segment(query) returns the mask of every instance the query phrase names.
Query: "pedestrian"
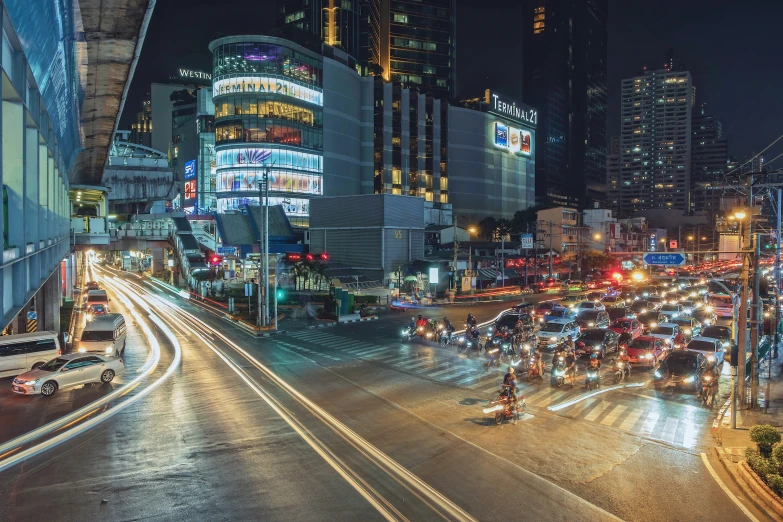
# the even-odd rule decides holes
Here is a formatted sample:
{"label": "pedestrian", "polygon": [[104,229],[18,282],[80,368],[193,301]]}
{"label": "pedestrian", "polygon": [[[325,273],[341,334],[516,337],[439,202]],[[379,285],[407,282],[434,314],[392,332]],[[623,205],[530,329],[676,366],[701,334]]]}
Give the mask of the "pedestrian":
{"label": "pedestrian", "polygon": [[306,313],[308,321],[308,325],[312,326],[315,319],[316,314],[314,306],[312,302],[308,302],[306,306]]}

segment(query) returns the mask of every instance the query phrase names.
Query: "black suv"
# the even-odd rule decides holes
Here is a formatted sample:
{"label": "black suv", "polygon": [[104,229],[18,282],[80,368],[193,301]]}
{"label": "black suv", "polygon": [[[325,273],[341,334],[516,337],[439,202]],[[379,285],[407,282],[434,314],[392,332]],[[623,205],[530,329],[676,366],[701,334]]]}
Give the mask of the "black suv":
{"label": "black suv", "polygon": [[579,313],[576,318],[575,321],[580,327],[583,330],[591,328],[607,328],[610,323],[609,315],[606,311],[586,310]]}
{"label": "black suv", "polygon": [[693,390],[698,390],[701,384],[701,375],[707,364],[707,360],[703,354],[699,352],[678,350],[670,353],[663,361],[654,372],[653,377],[654,385],[656,389],[662,389],[666,387],[685,388],[689,388]]}
{"label": "black suv", "polygon": [[582,332],[575,342],[575,353],[578,355],[589,355],[595,353],[599,358],[603,358],[608,352],[616,352],[618,349],[618,334],[611,330],[596,328],[590,328]]}

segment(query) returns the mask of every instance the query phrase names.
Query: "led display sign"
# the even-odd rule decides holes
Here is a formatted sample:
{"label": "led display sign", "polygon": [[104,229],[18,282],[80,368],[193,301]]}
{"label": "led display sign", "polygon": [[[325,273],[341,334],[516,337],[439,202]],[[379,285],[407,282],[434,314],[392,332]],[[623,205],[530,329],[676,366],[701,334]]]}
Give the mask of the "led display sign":
{"label": "led display sign", "polygon": [[196,199],[196,180],[192,180],[184,183],[184,196],[186,201]]}
{"label": "led display sign", "polygon": [[260,93],[277,94],[291,97],[321,106],[323,105],[323,92],[318,89],[301,85],[286,79],[267,76],[259,76],[253,77],[245,76],[222,79],[213,83],[213,98],[224,94],[245,93]]}
{"label": "led display sign", "polygon": [[211,80],[212,76],[211,73],[209,73],[180,68],[178,70],[180,78],[192,79],[205,80]]}
{"label": "led display sign", "polygon": [[485,102],[488,106],[487,111],[491,113],[511,119],[524,125],[536,127],[537,121],[537,111],[528,106],[505,97],[488,89],[485,92]]}
{"label": "led display sign", "polygon": [[196,159],[184,162],[184,179],[188,180],[196,178],[197,173],[196,170]]}
{"label": "led display sign", "polygon": [[531,156],[533,148],[532,135],[530,131],[513,127],[501,122],[497,121],[493,123],[494,139],[494,144],[496,147],[506,149],[512,154],[524,156]]}

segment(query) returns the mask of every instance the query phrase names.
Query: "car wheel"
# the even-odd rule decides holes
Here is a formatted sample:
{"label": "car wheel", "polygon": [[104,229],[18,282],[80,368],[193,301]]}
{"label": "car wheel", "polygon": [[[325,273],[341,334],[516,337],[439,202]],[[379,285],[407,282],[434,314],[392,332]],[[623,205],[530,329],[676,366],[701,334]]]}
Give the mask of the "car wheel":
{"label": "car wheel", "polygon": [[114,371],[110,369],[106,369],[101,375],[101,382],[106,383],[108,383],[112,381],[115,375]]}
{"label": "car wheel", "polygon": [[46,381],[41,388],[41,394],[46,397],[53,395],[56,391],[58,387],[56,381]]}
{"label": "car wheel", "polygon": [[32,365],[32,370],[35,370],[39,368],[45,364],[44,362],[37,362]]}

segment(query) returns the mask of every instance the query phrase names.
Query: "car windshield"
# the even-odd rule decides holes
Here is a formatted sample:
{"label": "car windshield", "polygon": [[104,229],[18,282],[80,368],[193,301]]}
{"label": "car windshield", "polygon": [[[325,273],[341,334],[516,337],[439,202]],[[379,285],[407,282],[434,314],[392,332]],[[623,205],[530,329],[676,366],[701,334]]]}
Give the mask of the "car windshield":
{"label": "car windshield", "polygon": [[654,303],[660,303],[663,299],[662,297],[658,296],[650,296],[648,299],[649,302]]}
{"label": "car windshield", "polygon": [[47,362],[38,369],[46,371],[55,371],[59,369],[69,361],[61,358],[56,358]]}
{"label": "car windshield", "polygon": [[498,319],[496,323],[496,327],[500,328],[505,326],[505,327],[511,328],[515,327],[518,320],[518,316],[511,314],[506,315],[502,316]]}
{"label": "car windshield", "polygon": [[81,341],[113,341],[113,330],[86,330],[82,332]]}
{"label": "car windshield", "polygon": [[681,306],[688,308],[692,308],[694,307],[694,303],[691,301],[682,301],[680,302]]}
{"label": "car windshield", "polygon": [[565,296],[562,300],[565,302],[575,302],[580,300],[580,297],[578,296]]}
{"label": "car windshield", "polygon": [[590,301],[586,302],[580,303],[579,307],[583,309],[592,309],[596,308],[597,305],[593,302],[588,302]]}
{"label": "car windshield", "polygon": [[630,308],[634,311],[636,312],[640,312],[642,310],[649,308],[649,303],[646,301],[637,301],[632,304]]}
{"label": "car windshield", "polygon": [[671,327],[667,327],[657,326],[651,330],[651,334],[656,334],[670,336],[674,334],[674,329]]}
{"label": "car windshield", "polygon": [[603,341],[605,337],[605,331],[600,329],[596,329],[594,330],[588,330],[581,335],[579,339],[585,341]]}
{"label": "car windshield", "polygon": [[538,304],[537,308],[541,310],[550,310],[554,308],[555,304],[551,302],[545,302]]}
{"label": "car windshield", "polygon": [[670,311],[678,311],[678,306],[675,304],[666,304],[662,306],[660,310],[663,312]]}
{"label": "car windshield", "polygon": [[558,309],[556,310],[551,310],[547,315],[551,317],[565,317],[568,313],[564,310]]}
{"label": "car windshield", "polygon": [[722,338],[731,338],[731,332],[728,327],[716,326],[711,326],[706,328],[702,332],[702,336],[721,339]]}
{"label": "car windshield", "polygon": [[583,320],[596,320],[600,312],[596,311],[584,311],[579,313],[577,318]]}
{"label": "car windshield", "polygon": [[622,299],[618,298],[620,297],[606,296],[608,297],[603,297],[601,300],[605,302],[616,302]]}
{"label": "car windshield", "polygon": [[697,358],[683,354],[675,354],[667,358],[666,365],[668,369],[676,371],[682,371],[693,370],[697,368]]}
{"label": "car windshield", "polygon": [[703,352],[714,352],[716,347],[714,342],[705,341],[699,340],[694,340],[687,344],[687,350],[695,350]]}
{"label": "car windshield", "polygon": [[555,323],[551,322],[546,324],[540,329],[540,331],[547,332],[559,333],[563,331],[563,329],[564,325],[560,323]]}
{"label": "car windshield", "polygon": [[611,325],[614,327],[626,328],[630,328],[631,326],[631,321],[627,320],[615,320],[613,324]]}
{"label": "car windshield", "polygon": [[105,310],[104,306],[100,304],[95,304],[97,305],[91,305],[91,311],[96,312],[102,312]]}
{"label": "car windshield", "polygon": [[650,340],[637,339],[629,342],[628,348],[639,349],[649,350],[654,348],[654,342]]}

